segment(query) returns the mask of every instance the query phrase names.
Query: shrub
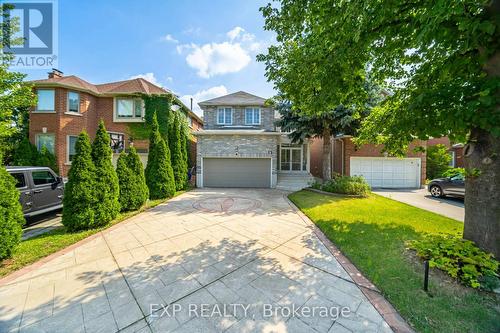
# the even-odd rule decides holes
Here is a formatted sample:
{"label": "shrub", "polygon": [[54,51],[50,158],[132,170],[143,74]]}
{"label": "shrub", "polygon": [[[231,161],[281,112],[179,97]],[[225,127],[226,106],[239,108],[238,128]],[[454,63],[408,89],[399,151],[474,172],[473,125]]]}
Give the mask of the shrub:
{"label": "shrub", "polygon": [[119,193],[118,177],[112,164],[112,151],[110,145],[110,138],[105,128],[102,119],[99,123],[95,138],[92,147],[92,158],[95,168],[95,189],[97,202],[95,208],[95,223],[98,225],[105,225],[116,217],[120,209],[118,197]]}
{"label": "shrub", "polygon": [[321,189],[328,192],[346,194],[350,195],[354,195],[367,196],[370,192],[370,186],[363,177],[359,176],[339,176],[334,179],[328,181],[322,185]]}
{"label": "shrub", "polygon": [[6,171],[5,167],[0,166],[0,259],[6,258],[10,256],[14,248],[20,241],[22,233],[22,226],[25,222],[22,211],[21,205],[19,201],[19,192],[15,186],[16,180]]}
{"label": "shrub", "polygon": [[63,212],[62,221],[63,225],[67,227],[69,231],[73,231],[93,228],[96,226],[94,209],[97,202],[95,184],[95,168],[92,161],[90,139],[84,130],[79,136],[75,145],[75,154],[72,160],[72,164],[68,176],[68,181],[65,186],[63,202]]}
{"label": "shrub", "polygon": [[175,194],[176,186],[173,171],[171,164],[170,153],[169,149],[166,143],[162,138],[159,132],[156,114],[153,115],[149,145],[148,161],[145,172],[146,182],[149,189],[149,195],[150,199],[159,199],[171,197]]}
{"label": "shrub", "polygon": [[315,180],[316,181],[313,181],[310,185],[310,187],[314,189],[321,190],[322,186],[322,183],[319,182]]}
{"label": "shrub", "polygon": [[466,173],[464,168],[448,168],[442,175],[442,177],[451,177],[459,174],[465,177]]}
{"label": "shrub", "polygon": [[144,170],[142,163],[134,147],[131,147],[129,154],[121,153],[118,159],[117,166],[117,173],[119,181],[119,200],[122,211],[133,210],[139,209],[147,200],[149,193],[148,188],[145,181]]}
{"label": "shrub", "polygon": [[13,153],[13,157],[12,164],[20,166],[45,166],[50,168],[57,173],[59,172],[55,155],[50,152],[44,145],[41,151],[38,151],[35,145],[31,144],[28,139],[29,138],[24,138],[18,145],[15,149]]}
{"label": "shrub", "polygon": [[172,117],[169,130],[169,144],[171,156],[171,163],[174,175],[176,187],[177,190],[181,190],[185,188],[187,184],[187,164],[184,156],[183,155],[183,149],[182,147],[184,143],[182,139],[181,126],[179,113],[175,112]]}
{"label": "shrub", "polygon": [[448,152],[447,147],[441,144],[436,144],[438,145],[431,146],[427,148],[427,158],[426,163],[427,178],[432,179],[437,178],[442,176],[445,171],[449,169],[449,164],[451,160],[451,156]]}
{"label": "shrub", "polygon": [[416,250],[417,255],[421,258],[429,261],[430,267],[436,267],[462,282],[465,285],[474,288],[478,288],[482,286],[482,281],[489,281],[484,286],[491,286],[491,282],[492,278],[498,282],[498,276],[499,262],[494,259],[492,254],[487,253],[478,248],[473,242],[452,236],[448,236],[432,235],[420,240],[409,241],[407,244],[410,249]]}

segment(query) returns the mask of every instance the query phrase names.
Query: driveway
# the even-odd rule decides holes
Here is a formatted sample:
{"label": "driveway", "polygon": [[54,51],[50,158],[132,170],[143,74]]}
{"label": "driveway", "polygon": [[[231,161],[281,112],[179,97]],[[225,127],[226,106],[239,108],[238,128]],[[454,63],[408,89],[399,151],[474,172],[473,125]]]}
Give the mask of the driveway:
{"label": "driveway", "polygon": [[[170,332],[309,332],[392,331],[358,286],[302,218],[289,204],[282,192],[275,190],[219,190],[191,191],[119,224],[63,252],[41,265],[34,265],[23,274],[0,280],[0,332]],[[308,311],[289,312],[300,308]]]}
{"label": "driveway", "polygon": [[465,212],[463,199],[450,197],[442,198],[433,198],[425,188],[423,189],[403,189],[399,190],[395,189],[374,189],[373,192],[380,195],[429,211],[463,222]]}

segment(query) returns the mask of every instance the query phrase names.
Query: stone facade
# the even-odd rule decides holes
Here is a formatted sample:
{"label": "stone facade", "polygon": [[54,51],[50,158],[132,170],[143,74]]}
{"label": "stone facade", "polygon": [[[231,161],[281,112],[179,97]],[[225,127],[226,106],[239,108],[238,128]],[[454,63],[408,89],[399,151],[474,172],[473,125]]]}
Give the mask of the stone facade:
{"label": "stone facade", "polygon": [[[247,125],[245,122],[245,111],[247,106],[234,106],[229,105],[224,107],[232,107],[232,122],[231,127],[236,127],[240,126],[249,127],[252,129],[262,129],[268,131],[274,131],[275,127],[274,123],[275,119],[274,114],[274,110],[271,108],[260,106],[254,106],[260,108],[261,112],[261,123],[258,125]],[[209,130],[223,129],[228,127],[228,125],[223,125],[217,124],[217,114],[218,106],[203,106],[204,116],[204,122],[205,124],[204,129]]]}
{"label": "stone facade", "polygon": [[196,172],[197,186],[201,188],[202,162],[202,157],[219,157],[242,158],[272,158],[272,177],[271,181],[273,189],[276,185],[277,181],[277,151],[279,143],[279,135],[264,134],[250,135],[238,135],[213,134],[209,135],[199,135],[197,145],[197,165]]}

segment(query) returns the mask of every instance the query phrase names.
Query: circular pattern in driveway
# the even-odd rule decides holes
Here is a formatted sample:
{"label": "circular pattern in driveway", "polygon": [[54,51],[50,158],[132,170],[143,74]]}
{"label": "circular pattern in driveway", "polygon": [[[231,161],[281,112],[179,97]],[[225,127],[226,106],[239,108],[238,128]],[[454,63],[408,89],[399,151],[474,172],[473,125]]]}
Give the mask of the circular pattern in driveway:
{"label": "circular pattern in driveway", "polygon": [[193,205],[194,208],[204,212],[229,212],[227,213],[236,212],[240,212],[251,211],[261,206],[261,202],[258,200],[249,198],[233,196],[222,196],[220,197],[216,197],[203,199],[196,201]]}

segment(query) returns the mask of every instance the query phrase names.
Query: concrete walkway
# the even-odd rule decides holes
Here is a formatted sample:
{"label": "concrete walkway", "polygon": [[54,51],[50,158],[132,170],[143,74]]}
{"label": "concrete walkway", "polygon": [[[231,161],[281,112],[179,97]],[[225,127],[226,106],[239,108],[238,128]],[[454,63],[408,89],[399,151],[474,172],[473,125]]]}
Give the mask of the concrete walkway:
{"label": "concrete walkway", "polygon": [[61,216],[62,210],[58,210],[56,211],[33,217],[27,219],[27,225],[23,229],[22,241],[48,232],[56,229],[62,227],[62,214]]}
{"label": "concrete walkway", "polygon": [[464,204],[464,200],[460,198],[449,197],[439,198],[435,198],[431,196],[427,189],[374,189],[373,192],[380,195],[426,210],[451,218],[463,222],[465,214]]}
{"label": "concrete walkway", "polygon": [[323,243],[284,198],[284,192],[273,190],[221,190],[191,191],[117,225],[55,256],[51,260],[0,281],[0,332],[189,332],[391,332],[388,324]]}

